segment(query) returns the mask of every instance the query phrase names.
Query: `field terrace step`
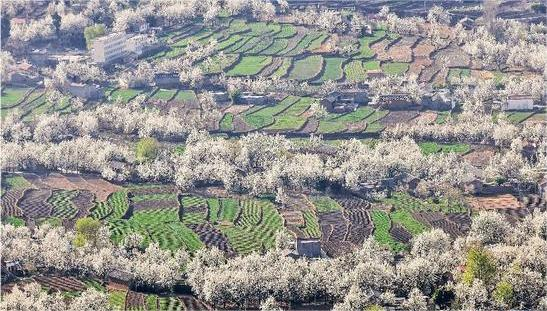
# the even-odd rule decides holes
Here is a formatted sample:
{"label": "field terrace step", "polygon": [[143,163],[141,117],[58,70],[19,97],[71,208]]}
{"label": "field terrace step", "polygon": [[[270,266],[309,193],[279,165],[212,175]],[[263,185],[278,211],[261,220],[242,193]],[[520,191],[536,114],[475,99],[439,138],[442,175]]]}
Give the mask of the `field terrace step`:
{"label": "field terrace step", "polygon": [[84,291],[86,288],[86,284],[74,277],[54,276],[37,276],[32,278],[41,285],[57,291]]}
{"label": "field terrace step", "polygon": [[52,208],[53,208],[51,204],[47,203],[47,199],[51,196],[53,190],[49,189],[30,189],[25,192],[23,197],[20,201],[19,206],[23,212],[25,217],[31,219],[45,218],[51,215]]}
{"label": "field terrace step", "polygon": [[28,188],[17,188],[15,189],[11,189],[5,192],[2,197],[0,203],[2,210],[2,217],[11,216],[19,217],[23,215],[22,210],[18,206],[18,202],[23,197],[24,193]]}
{"label": "field terrace step", "polygon": [[220,230],[208,223],[202,224],[191,224],[187,226],[194,231],[198,235],[200,240],[208,247],[215,247],[222,251],[227,253],[229,257],[230,256],[235,255],[235,252],[229,243],[228,239],[226,237]]}
{"label": "field terrace step", "polygon": [[145,308],[145,295],[141,293],[129,290],[126,295],[125,304],[125,309],[128,310],[144,310]]}

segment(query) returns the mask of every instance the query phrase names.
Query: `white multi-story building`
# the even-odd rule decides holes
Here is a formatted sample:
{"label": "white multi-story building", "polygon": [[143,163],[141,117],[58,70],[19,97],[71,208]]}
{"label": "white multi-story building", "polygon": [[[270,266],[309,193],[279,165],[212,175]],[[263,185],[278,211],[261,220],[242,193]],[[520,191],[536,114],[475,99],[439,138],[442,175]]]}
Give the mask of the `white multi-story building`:
{"label": "white multi-story building", "polygon": [[105,64],[110,63],[121,58],[123,58],[126,52],[126,40],[128,39],[128,35],[124,33],[113,33],[106,36],[97,39],[93,42],[92,57],[95,62]]}

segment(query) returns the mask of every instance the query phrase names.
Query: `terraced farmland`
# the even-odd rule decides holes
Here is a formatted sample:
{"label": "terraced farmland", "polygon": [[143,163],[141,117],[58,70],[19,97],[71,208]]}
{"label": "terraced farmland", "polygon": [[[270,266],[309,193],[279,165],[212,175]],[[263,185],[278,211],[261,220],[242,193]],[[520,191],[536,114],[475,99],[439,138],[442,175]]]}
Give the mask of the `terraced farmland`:
{"label": "terraced farmland", "polygon": [[312,55],[314,56],[309,56],[303,59],[295,61],[293,67],[288,76],[289,79],[301,80],[309,80],[317,76],[321,70],[323,66],[324,61],[322,56],[318,55]]}
{"label": "terraced farmland", "polygon": [[227,72],[228,75],[233,76],[249,76],[258,74],[262,69],[271,63],[272,58],[268,56],[244,56],[231,70]]}

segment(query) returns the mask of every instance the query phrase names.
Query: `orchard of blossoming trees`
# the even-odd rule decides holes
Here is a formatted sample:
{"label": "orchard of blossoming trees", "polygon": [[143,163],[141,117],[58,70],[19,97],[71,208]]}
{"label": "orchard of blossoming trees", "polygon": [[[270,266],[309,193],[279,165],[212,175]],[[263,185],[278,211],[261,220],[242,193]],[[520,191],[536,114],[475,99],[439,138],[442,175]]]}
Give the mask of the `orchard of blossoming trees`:
{"label": "orchard of blossoming trees", "polygon": [[426,3],[419,1],[366,2],[278,0],[147,0],[35,1],[15,0],[1,2],[0,100],[1,244],[1,310],[204,310],[223,309],[450,310],[501,309],[547,310],[547,130],[544,82],[546,45],[545,6],[539,2],[498,0]]}

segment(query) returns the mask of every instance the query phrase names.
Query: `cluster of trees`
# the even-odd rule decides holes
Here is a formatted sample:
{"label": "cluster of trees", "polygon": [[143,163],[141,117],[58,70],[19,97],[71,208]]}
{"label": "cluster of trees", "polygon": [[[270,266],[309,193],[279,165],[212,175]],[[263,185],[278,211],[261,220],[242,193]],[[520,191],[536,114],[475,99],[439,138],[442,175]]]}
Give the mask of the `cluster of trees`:
{"label": "cluster of trees", "polygon": [[416,75],[406,75],[404,76],[387,76],[384,78],[378,79],[374,79],[369,81],[369,95],[371,98],[371,103],[376,104],[380,96],[380,95],[384,95],[398,93],[408,93],[414,101],[419,102],[421,101],[423,94],[424,96],[423,86],[418,84]]}
{"label": "cluster of trees", "polygon": [[544,71],[546,64],[545,58],[541,56],[547,54],[547,49],[544,35],[546,31],[545,25],[528,25],[512,20],[494,19],[495,27],[490,29],[483,26],[479,26],[468,32],[463,33],[464,40],[465,44],[463,48],[473,59],[486,66],[503,69],[507,67],[514,68],[523,68],[540,73]]}
{"label": "cluster of trees", "polygon": [[[263,255],[253,254],[243,257],[226,258],[218,249],[201,249],[192,255],[181,249],[174,253],[160,249],[153,243],[146,248],[142,247],[142,237],[133,234],[127,237],[121,245],[115,246],[108,241],[108,229],[86,230],[96,234],[84,236],[84,243],[74,243],[74,236],[79,234],[60,228],[41,227],[32,233],[27,227],[16,228],[10,225],[2,226],[1,237],[3,243],[2,254],[4,260],[15,260],[38,269],[103,278],[111,271],[122,270],[129,274],[137,287],[168,289],[183,279],[200,298],[216,307],[233,307],[242,308],[261,305],[264,309],[295,303],[334,303],[334,310],[351,310],[382,306],[398,306],[410,310],[427,310],[432,307],[468,310],[473,309],[547,309],[547,212],[536,212],[514,225],[508,223],[500,214],[483,212],[474,218],[468,235],[454,239],[438,228],[414,237],[402,260],[395,260],[394,254],[369,237],[359,249],[338,258],[312,260],[294,259],[285,255],[290,245],[287,233],[279,232],[276,241],[276,247]],[[23,304],[21,295],[31,296],[36,300],[37,291],[16,291],[3,297],[2,306],[15,306]],[[92,291],[83,296],[93,295],[102,297]],[[39,300],[51,301],[51,296]]]}

